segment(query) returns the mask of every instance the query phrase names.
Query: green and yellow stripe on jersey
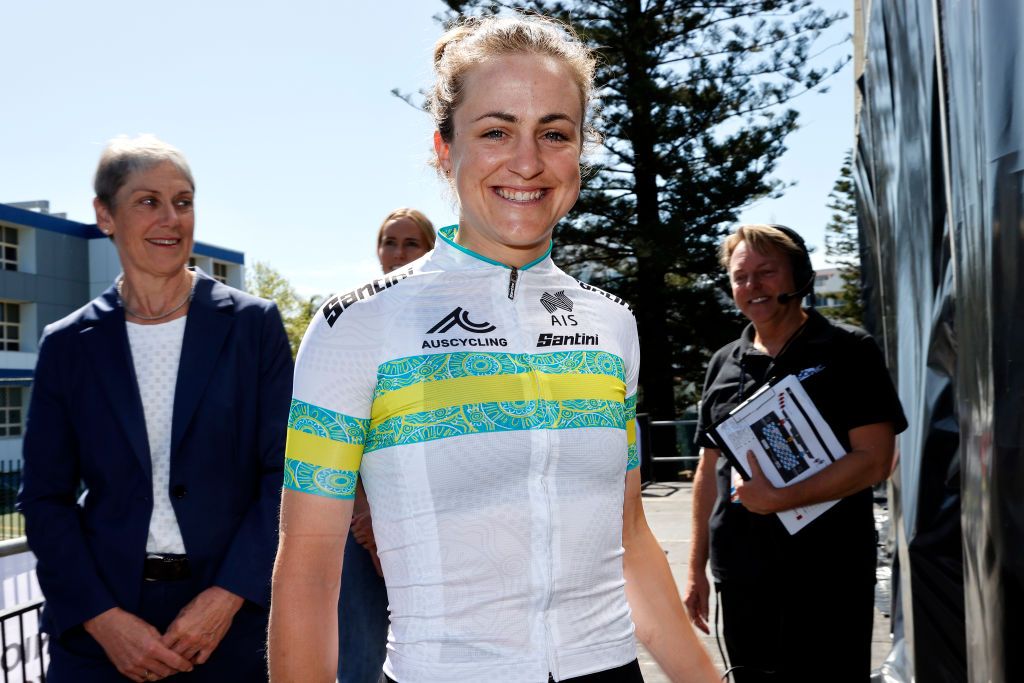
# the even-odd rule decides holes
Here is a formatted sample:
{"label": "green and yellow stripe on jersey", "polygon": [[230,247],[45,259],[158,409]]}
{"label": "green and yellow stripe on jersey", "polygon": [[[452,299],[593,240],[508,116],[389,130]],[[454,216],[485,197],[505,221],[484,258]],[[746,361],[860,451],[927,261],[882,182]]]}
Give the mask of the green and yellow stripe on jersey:
{"label": "green and yellow stripe on jersey", "polygon": [[626,469],[638,467],[635,431],[636,395],[627,397],[623,359],[600,350],[580,350],[538,354],[466,352],[412,356],[381,364],[369,419],[359,419],[294,399],[289,421],[285,466],[285,487],[334,498],[353,498],[361,459],[364,453],[463,435],[541,429],[571,429],[601,427],[626,431]]}
{"label": "green and yellow stripe on jersey", "polygon": [[629,407],[622,359],[608,352],[596,350],[579,350],[540,354],[524,354],[481,352],[464,352],[407,357],[383,364],[378,369],[378,377],[365,452],[466,434],[539,429],[566,429],[601,427],[627,430],[627,443],[635,445],[635,396],[633,402],[633,418],[628,418]]}
{"label": "green and yellow stripe on jersey", "polygon": [[332,498],[353,499],[369,420],[352,417],[293,398],[289,414],[284,469],[284,487]]}

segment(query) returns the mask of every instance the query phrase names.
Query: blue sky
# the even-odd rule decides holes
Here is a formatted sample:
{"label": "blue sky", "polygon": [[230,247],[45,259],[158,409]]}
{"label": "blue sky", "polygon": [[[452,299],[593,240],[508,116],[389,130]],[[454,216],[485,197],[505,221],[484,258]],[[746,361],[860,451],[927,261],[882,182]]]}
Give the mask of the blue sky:
{"label": "blue sky", "polygon": [[[432,130],[430,118],[389,94],[394,87],[411,92],[430,84],[430,53],[441,28],[432,18],[443,6],[430,0],[376,0],[371,3],[343,3],[332,0],[248,1],[145,3],[111,0],[93,4],[69,0],[0,3],[0,26],[5,26],[0,73],[0,202],[49,199],[52,209],[82,222],[93,222],[91,179],[104,142],[119,134],[153,133],[184,150],[197,180],[197,239],[246,252],[247,262],[268,261],[305,294],[332,292],[377,273],[374,238],[382,216],[400,205],[420,208],[439,226],[455,221],[455,212],[433,170],[428,167]],[[846,151],[853,143],[853,76],[849,66],[832,80],[830,94],[807,94],[793,103],[801,113],[801,130],[790,136],[776,176],[794,184],[781,199],[763,201],[743,212],[743,221],[788,223],[824,252],[825,203]],[[830,44],[853,29],[849,19],[821,41]],[[819,0],[822,7],[850,12],[851,0]],[[851,49],[846,46],[829,53],[829,63]]]}

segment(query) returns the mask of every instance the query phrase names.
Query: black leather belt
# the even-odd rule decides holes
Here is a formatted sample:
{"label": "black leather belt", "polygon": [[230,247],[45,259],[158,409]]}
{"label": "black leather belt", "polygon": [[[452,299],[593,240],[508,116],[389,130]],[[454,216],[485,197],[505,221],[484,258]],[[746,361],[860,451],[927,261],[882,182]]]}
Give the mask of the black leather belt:
{"label": "black leather belt", "polygon": [[191,577],[187,555],[148,553],[145,559],[143,577],[146,581],[175,581],[187,579]]}

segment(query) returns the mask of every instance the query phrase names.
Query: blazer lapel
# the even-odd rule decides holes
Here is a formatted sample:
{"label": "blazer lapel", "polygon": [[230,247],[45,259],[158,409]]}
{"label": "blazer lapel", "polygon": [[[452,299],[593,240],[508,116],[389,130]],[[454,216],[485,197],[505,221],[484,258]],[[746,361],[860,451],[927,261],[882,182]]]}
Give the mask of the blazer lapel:
{"label": "blazer lapel", "polygon": [[189,310],[181,353],[174,402],[171,447],[172,458],[177,451],[211,377],[225,341],[233,324],[233,304],[227,288],[207,276],[200,274],[194,297]]}
{"label": "blazer lapel", "polygon": [[131,356],[123,310],[119,302],[115,289],[111,287],[93,302],[91,309],[85,313],[86,320],[93,322],[80,332],[82,343],[91,355],[99,384],[105,392],[120,417],[118,421],[126,436],[147,477],[151,477],[151,463],[143,409]]}

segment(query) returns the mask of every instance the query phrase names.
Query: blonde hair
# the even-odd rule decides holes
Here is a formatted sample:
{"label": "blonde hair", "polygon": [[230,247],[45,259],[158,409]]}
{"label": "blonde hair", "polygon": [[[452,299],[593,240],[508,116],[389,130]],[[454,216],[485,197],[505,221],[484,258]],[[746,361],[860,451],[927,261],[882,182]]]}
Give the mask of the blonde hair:
{"label": "blonde hair", "polygon": [[465,76],[469,69],[489,58],[517,54],[530,54],[552,57],[560,60],[568,67],[579,90],[583,113],[582,132],[585,139],[595,138],[596,134],[589,122],[596,60],[593,51],[586,46],[570,26],[552,18],[521,13],[514,16],[465,17],[447,31],[437,42],[434,49],[435,82],[427,102],[427,109],[431,113],[443,141],[451,143],[454,133],[454,113],[462,101]]}
{"label": "blonde hair", "polygon": [[434,248],[435,240],[435,231],[432,223],[423,213],[417,210],[409,208],[398,208],[387,215],[383,221],[379,229],[377,243],[378,248],[381,246],[385,229],[389,224],[402,219],[409,219],[418,227],[424,240],[428,246],[428,250]]}
{"label": "blonde hair", "polygon": [[746,224],[738,227],[724,239],[719,249],[719,261],[723,268],[728,271],[731,257],[740,242],[746,242],[749,248],[755,252],[763,255],[773,250],[777,250],[786,255],[794,266],[794,276],[798,275],[795,265],[803,262],[806,257],[804,250],[800,248],[793,239],[784,232],[776,227],[765,224]]}

